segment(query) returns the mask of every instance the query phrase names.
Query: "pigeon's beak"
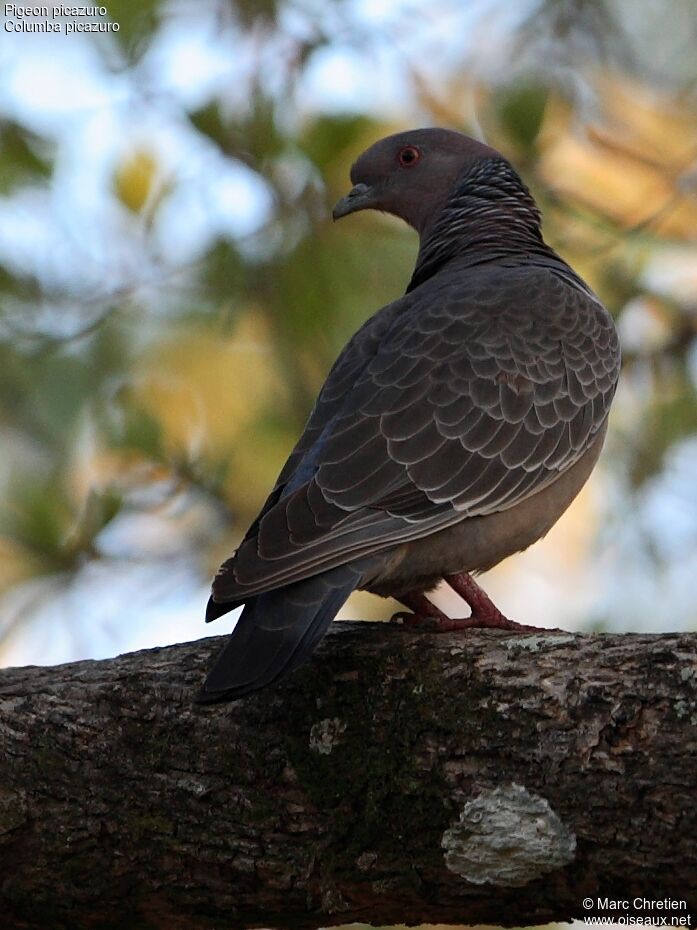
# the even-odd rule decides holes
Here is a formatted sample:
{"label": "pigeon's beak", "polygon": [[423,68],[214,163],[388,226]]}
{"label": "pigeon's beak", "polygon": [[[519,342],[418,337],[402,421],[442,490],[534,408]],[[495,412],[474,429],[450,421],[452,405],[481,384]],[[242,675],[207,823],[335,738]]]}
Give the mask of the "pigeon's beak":
{"label": "pigeon's beak", "polygon": [[337,220],[349,214],[365,209],[373,208],[376,204],[374,188],[364,183],[359,183],[354,186],[351,191],[336,204],[333,210],[332,215],[333,219]]}

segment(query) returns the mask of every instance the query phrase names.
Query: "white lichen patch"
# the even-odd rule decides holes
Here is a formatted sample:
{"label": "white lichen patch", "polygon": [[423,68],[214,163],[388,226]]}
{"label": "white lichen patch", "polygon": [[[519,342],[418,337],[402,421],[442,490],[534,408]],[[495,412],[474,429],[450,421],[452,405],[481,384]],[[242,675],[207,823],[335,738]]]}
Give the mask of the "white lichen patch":
{"label": "white lichen patch", "polygon": [[210,793],[212,788],[195,778],[187,775],[177,779],[176,784],[179,788],[191,794],[196,797],[202,797]]}
{"label": "white lichen patch", "polygon": [[508,650],[514,650],[536,652],[544,647],[553,646],[557,646],[575,642],[576,638],[574,635],[558,634],[548,634],[524,636],[517,635],[506,641],[505,645]]}
{"label": "white lichen patch", "polygon": [[335,746],[339,741],[340,736],[346,729],[346,724],[341,722],[338,718],[325,718],[314,724],[310,730],[309,743],[310,750],[324,755],[330,754]]}
{"label": "white lichen patch", "polygon": [[697,725],[697,702],[693,701],[689,701],[682,699],[678,699],[674,704],[675,713],[679,720],[686,718],[688,718],[691,725],[693,726]]}
{"label": "white lichen patch", "polygon": [[445,831],[441,840],[446,868],[472,884],[489,884],[506,887],[520,887],[547,873],[562,867],[575,859],[576,837],[563,823],[545,799],[514,783],[509,785],[483,791],[475,798],[465,804],[458,821]]}

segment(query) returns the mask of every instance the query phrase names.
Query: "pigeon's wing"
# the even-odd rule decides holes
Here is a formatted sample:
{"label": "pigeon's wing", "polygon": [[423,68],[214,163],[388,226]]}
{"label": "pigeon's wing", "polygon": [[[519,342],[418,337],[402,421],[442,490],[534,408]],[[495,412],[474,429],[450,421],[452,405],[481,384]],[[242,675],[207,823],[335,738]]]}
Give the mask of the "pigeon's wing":
{"label": "pigeon's wing", "polygon": [[[333,425],[346,406],[355,384],[378,351],[395,317],[404,312],[412,299],[406,295],[377,312],[362,325],[346,344],[330,370],[301,436],[282,469],[262,508],[244,536],[236,553],[221,566],[213,586],[213,594],[206,613],[206,621],[210,622],[244,601],[248,596],[248,590],[234,595],[234,578],[230,571],[231,564],[243,548],[246,554],[258,535],[260,523],[282,498],[311,481],[317,469],[317,460],[324,444],[324,438],[331,433]],[[219,593],[226,577],[232,584],[225,583],[227,594],[223,596]],[[223,610],[217,605],[225,605]]]}
{"label": "pigeon's wing", "polygon": [[312,440],[300,440],[296,461],[281,494],[265,511],[232,558],[223,565],[213,585],[213,600],[224,603],[283,585],[382,549],[438,531],[464,518],[508,509],[549,484],[584,455],[606,418],[619,375],[619,349],[615,329],[607,312],[590,292],[553,269],[489,266],[465,276],[442,274],[414,290],[374,343],[321,426],[316,423]]}
{"label": "pigeon's wing", "polygon": [[410,297],[403,297],[381,309],[362,325],[347,343],[330,370],[301,436],[282,469],[273,488],[256,519],[245,535],[243,542],[256,535],[259,522],[281,497],[312,479],[316,470],[316,460],[323,444],[323,435],[331,431],[331,427],[346,405],[346,401],[361,374],[376,354],[386,333],[394,319],[410,302]]}

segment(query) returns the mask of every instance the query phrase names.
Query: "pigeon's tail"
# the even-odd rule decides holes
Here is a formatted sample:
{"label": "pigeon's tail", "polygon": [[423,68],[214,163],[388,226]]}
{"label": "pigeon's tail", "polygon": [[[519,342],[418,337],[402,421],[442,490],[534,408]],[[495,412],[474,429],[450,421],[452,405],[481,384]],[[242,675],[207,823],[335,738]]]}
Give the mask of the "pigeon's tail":
{"label": "pigeon's tail", "polygon": [[[326,632],[330,623],[357,584],[357,575],[343,566],[309,579],[253,597],[247,602],[234,630],[210,672],[197,698],[199,704],[234,700],[268,685],[291,672],[307,660]],[[212,611],[218,607],[212,601]]]}

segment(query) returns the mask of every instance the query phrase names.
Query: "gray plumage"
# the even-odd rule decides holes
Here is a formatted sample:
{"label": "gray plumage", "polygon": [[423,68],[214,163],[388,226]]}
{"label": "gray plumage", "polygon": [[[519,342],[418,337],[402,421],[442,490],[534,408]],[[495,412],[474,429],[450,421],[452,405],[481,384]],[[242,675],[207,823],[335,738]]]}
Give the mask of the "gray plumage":
{"label": "gray plumage", "polygon": [[376,313],[351,339],[331,369],[305,429],[256,521],[215,579],[207,620],[245,603],[241,618],[206,682],[200,701],[233,699],[272,682],[305,661],[352,590],[359,588],[404,599],[431,589],[447,574],[484,570],[540,538],[553,525],[584,484],[600,452],[620,364],[618,340],[611,317],[585,283],[541,238],[539,209],[514,170],[496,151],[459,134],[433,128],[394,135],[377,143],[359,158],[351,172],[354,190],[336,206],[335,217],[362,209],[381,209],[402,217],[419,231],[422,243],[407,294]]}

